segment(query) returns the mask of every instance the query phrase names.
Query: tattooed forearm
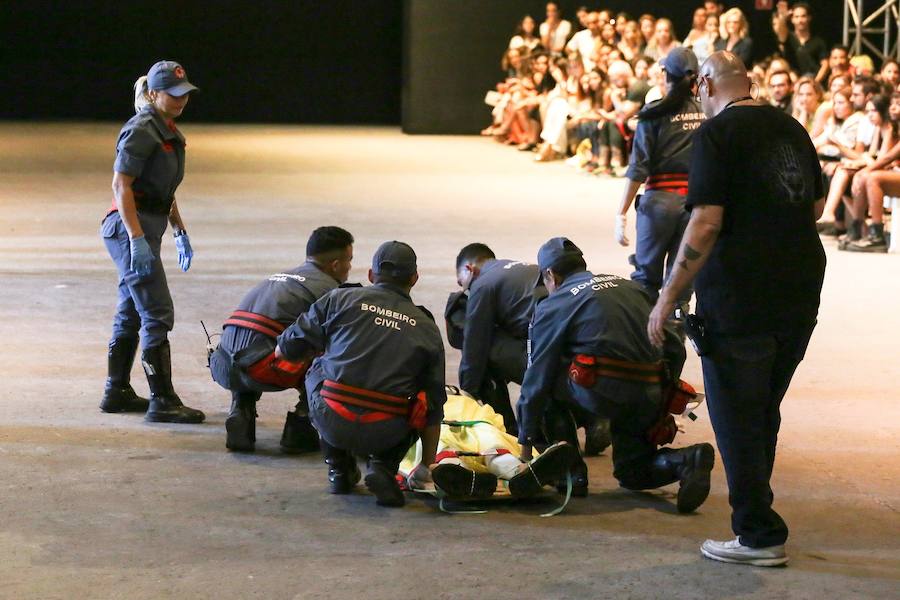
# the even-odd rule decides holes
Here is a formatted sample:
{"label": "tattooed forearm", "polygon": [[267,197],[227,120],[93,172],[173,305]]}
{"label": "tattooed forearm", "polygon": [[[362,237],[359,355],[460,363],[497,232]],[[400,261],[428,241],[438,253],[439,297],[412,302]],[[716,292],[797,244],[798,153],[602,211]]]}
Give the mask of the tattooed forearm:
{"label": "tattooed forearm", "polygon": [[685,260],[695,260],[701,257],[702,253],[692,248],[689,244],[685,244],[684,249]]}

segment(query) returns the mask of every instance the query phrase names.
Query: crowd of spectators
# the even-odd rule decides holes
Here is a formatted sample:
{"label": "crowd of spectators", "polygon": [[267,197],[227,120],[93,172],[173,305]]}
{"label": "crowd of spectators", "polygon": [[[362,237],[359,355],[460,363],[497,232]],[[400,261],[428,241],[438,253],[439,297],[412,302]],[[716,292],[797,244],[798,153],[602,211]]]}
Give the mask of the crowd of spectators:
{"label": "crowd of spectators", "polygon": [[548,2],[542,23],[529,14],[521,18],[501,60],[504,78],[484,99],[492,108],[492,122],[481,134],[524,151],[535,151],[534,161],[564,160],[580,171],[597,175],[622,176],[640,109],[665,95],[666,80],[658,62],[677,46],[691,47],[701,64],[713,51],[728,50],[743,60],[752,76],[754,96],[789,113],[806,128],[820,155],[829,185],[828,205],[818,225],[822,235],[839,237],[839,248],[854,251],[881,252],[887,249],[884,232],[885,196],[900,196],[900,170],[894,171],[894,161],[900,158],[900,146],[897,125],[900,114],[900,66],[895,60],[884,60],[877,73],[872,58],[863,54],[852,56],[848,47],[829,43],[813,33],[814,14],[806,2],[789,3],[781,0],[772,12],[771,27],[775,44],[763,59],[754,44],[746,15],[738,8],[725,9],[720,2],[707,1],[693,11],[690,31],[681,38],[669,18],[647,14],[638,15],[579,7],[574,24],[565,18],[556,2]]}

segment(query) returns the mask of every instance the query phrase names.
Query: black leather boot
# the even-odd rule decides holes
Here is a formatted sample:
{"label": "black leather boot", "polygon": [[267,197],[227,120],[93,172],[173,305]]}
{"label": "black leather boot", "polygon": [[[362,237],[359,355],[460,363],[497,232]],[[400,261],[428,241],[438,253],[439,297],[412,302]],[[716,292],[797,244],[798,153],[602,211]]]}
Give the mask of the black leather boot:
{"label": "black leather boot", "polygon": [[609,419],[602,417],[596,417],[593,422],[585,427],[585,433],[584,456],[596,456],[600,454],[611,445],[611,436],[610,423]]}
{"label": "black leather boot", "polygon": [[[565,442],[577,451],[579,446],[577,436],[576,423],[570,411],[557,403],[552,403],[545,413],[544,429],[547,440],[551,442]],[[579,452],[573,461],[571,469],[572,481],[572,496],[583,497],[588,494],[588,473],[587,466]],[[561,482],[557,484],[557,492],[565,494],[567,490],[566,482]]]}
{"label": "black leather boot", "polygon": [[298,454],[312,452],[319,450],[319,438],[318,433],[312,424],[308,415],[308,406],[304,393],[301,397],[296,406],[294,411],[288,412],[286,418],[280,443],[281,451],[290,454]]}
{"label": "black leather boot", "polygon": [[523,470],[509,480],[508,488],[511,495],[519,498],[532,496],[540,492],[545,485],[556,484],[565,479],[567,473],[580,462],[584,464],[578,453],[577,448],[565,442],[559,442],[550,446],[539,456],[531,460]]}
{"label": "black leather boot", "polygon": [[253,452],[255,448],[255,435],[256,403],[259,397],[258,393],[232,391],[232,402],[229,414],[225,421],[226,435],[226,446],[229,450],[241,452]]}
{"label": "black leather boot", "polygon": [[151,392],[151,396],[145,420],[151,422],[160,422],[183,423],[187,424],[200,423],[206,418],[203,412],[184,406],[173,388],[171,380],[171,359],[169,342],[166,340],[159,345],[144,350],[142,354],[142,362],[148,381]]}
{"label": "black leather boot", "polygon": [[360,481],[361,475],[355,459],[349,452],[330,445],[324,439],[319,442],[326,463],[329,467],[328,477],[330,485],[330,494],[348,494],[356,484]]}
{"label": "black leather boot", "polygon": [[366,487],[376,496],[376,504],[388,507],[402,507],[405,503],[405,498],[396,478],[400,463],[410,447],[417,438],[416,432],[411,432],[409,437],[403,439],[395,446],[369,458],[368,463],[368,472],[365,478]]}
{"label": "black leather boot", "polygon": [[681,482],[677,496],[677,508],[680,513],[687,513],[692,512],[702,505],[708,496],[710,489],[710,476],[715,460],[715,453],[713,447],[708,443],[702,443],[678,449],[663,449],[654,457],[652,465],[659,483],[656,487],[677,481]]}
{"label": "black leather boot", "polygon": [[139,337],[124,337],[113,339],[110,343],[108,349],[108,375],[100,408],[104,412],[110,413],[131,412],[146,412],[149,402],[146,398],[139,397],[130,385],[130,375],[139,342]]}

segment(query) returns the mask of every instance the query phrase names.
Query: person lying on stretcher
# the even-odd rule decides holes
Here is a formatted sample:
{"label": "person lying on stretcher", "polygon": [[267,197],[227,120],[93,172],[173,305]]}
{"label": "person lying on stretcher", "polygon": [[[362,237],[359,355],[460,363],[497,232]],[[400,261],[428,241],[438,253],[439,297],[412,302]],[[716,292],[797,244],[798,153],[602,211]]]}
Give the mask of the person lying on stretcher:
{"label": "person lying on stretcher", "polygon": [[[435,488],[450,498],[463,500],[488,498],[496,492],[519,498],[532,496],[540,492],[545,485],[554,485],[560,480],[564,480],[570,468],[578,459],[577,449],[564,442],[551,445],[536,457],[527,461],[522,460],[523,450],[515,437],[507,434],[502,417],[489,406],[484,405],[455,387],[447,386],[447,401],[444,405],[444,414],[435,464],[429,468],[419,462],[418,444],[411,447],[400,467],[399,480],[411,490],[427,490],[429,480],[433,480]],[[498,492],[498,480],[503,482]]]}

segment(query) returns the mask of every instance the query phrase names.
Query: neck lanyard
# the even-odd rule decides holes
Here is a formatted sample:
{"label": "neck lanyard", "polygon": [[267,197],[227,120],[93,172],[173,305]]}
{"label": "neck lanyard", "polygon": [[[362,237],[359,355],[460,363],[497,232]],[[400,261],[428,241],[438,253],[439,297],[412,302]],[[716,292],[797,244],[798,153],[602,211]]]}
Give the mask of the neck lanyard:
{"label": "neck lanyard", "polygon": [[723,111],[727,109],[736,103],[748,100],[753,100],[752,96],[748,95],[733,100],[726,104],[724,108],[722,109]]}

